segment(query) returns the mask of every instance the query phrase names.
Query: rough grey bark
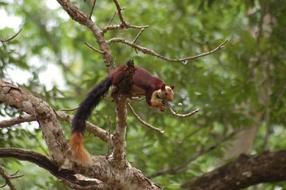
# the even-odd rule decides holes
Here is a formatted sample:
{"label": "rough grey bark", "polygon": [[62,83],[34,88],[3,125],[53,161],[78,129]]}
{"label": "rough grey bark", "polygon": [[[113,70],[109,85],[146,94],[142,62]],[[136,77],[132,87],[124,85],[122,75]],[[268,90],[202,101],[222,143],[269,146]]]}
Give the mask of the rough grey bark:
{"label": "rough grey bark", "polygon": [[3,102],[8,105],[16,108],[36,118],[42,130],[43,136],[47,144],[50,155],[54,161],[60,164],[64,163],[65,159],[66,152],[69,148],[62,131],[59,126],[59,121],[58,123],[57,117],[53,109],[45,102],[41,99],[34,96],[26,90],[22,88],[18,88],[18,87],[6,82],[0,80],[0,102]]}
{"label": "rough grey bark", "polygon": [[283,151],[273,152],[266,152],[260,155],[256,156],[252,156],[242,155],[237,159],[210,172],[205,174],[198,178],[193,181],[187,182],[181,187],[192,190],[233,190],[245,188],[259,183],[272,182],[277,182],[281,181],[286,180],[286,152],[284,149]]}

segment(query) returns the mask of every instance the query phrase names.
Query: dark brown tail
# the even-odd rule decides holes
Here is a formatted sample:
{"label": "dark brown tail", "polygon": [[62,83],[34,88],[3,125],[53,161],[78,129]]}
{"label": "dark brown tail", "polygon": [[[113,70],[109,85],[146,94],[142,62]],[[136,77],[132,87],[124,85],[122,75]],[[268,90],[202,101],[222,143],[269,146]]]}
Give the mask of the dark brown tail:
{"label": "dark brown tail", "polygon": [[86,123],[85,122],[88,118],[95,107],[100,101],[103,96],[108,90],[112,84],[112,82],[111,77],[107,77],[106,79],[101,82],[95,87],[91,90],[85,99],[80,105],[72,121],[72,134],[70,142],[72,150],[73,157],[75,161],[82,165],[88,165],[91,163],[89,153],[85,150],[84,145],[84,141],[83,134],[86,127]]}

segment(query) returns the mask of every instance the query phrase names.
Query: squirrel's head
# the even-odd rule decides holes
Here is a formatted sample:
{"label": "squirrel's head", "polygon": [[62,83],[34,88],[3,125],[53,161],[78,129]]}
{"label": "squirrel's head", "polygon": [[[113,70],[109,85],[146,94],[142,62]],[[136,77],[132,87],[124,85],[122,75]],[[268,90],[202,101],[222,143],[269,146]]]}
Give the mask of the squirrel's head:
{"label": "squirrel's head", "polygon": [[173,88],[174,90],[174,85],[163,85],[159,91],[158,92],[158,96],[162,99],[168,101],[172,101],[174,98],[174,93]]}

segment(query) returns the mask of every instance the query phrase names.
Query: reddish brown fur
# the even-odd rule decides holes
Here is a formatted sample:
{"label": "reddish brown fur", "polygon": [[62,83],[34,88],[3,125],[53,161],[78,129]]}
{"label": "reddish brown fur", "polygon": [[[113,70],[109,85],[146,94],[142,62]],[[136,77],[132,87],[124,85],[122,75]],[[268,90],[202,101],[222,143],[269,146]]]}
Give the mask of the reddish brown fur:
{"label": "reddish brown fur", "polygon": [[[120,83],[126,75],[128,71],[128,65],[123,65],[113,70],[109,76],[95,87],[81,104],[73,120],[73,130],[71,140],[70,142],[74,161],[81,165],[85,166],[89,166],[91,163],[90,155],[85,149],[83,145],[83,134],[85,126],[85,121],[91,113],[92,109],[99,103],[100,99],[108,90],[111,85],[113,85],[117,88],[119,88]],[[165,106],[164,101],[172,101],[174,95],[172,86],[165,86],[164,82],[158,78],[152,75],[144,69],[136,66],[132,75],[132,83],[131,94],[135,96],[146,96],[146,102],[151,106],[159,109],[164,112]]]}
{"label": "reddish brown fur", "polygon": [[80,165],[87,166],[91,164],[91,161],[89,153],[88,153],[84,147],[83,141],[84,143],[83,135],[79,132],[73,132],[71,138],[70,142],[72,153],[72,154],[74,161],[80,164]]}
{"label": "reddish brown fur", "polygon": [[[151,106],[152,106],[151,101],[152,93],[156,90],[163,88],[165,85],[163,81],[158,78],[153,76],[149,72],[144,69],[139,67],[135,67],[135,71],[133,75],[132,82],[132,84],[136,87],[132,89],[141,89],[146,93],[142,94],[146,96],[146,102]],[[114,70],[110,75],[110,76],[112,80],[112,84],[117,87],[124,77],[126,73],[127,66],[126,65],[122,65]],[[137,92],[133,92],[134,95]]]}

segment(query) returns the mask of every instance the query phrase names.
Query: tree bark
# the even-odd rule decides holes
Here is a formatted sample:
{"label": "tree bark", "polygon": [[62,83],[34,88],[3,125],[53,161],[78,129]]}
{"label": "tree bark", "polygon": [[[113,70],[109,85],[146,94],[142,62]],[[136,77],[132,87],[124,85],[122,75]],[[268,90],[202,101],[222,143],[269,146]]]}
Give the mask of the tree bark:
{"label": "tree bark", "polygon": [[286,180],[286,150],[281,151],[273,152],[266,152],[260,155],[256,156],[252,156],[242,155],[237,159],[206,174],[192,181],[187,182],[181,186],[186,189],[197,190],[234,190],[248,187],[259,183],[272,182],[277,182],[281,181]]}

